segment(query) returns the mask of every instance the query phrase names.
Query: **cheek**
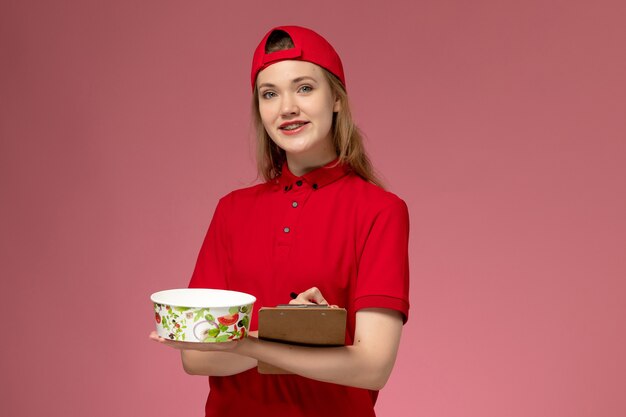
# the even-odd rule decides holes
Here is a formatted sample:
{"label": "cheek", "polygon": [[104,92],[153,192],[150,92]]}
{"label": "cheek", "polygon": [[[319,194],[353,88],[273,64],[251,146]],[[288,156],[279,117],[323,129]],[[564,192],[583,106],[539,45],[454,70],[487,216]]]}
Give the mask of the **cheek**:
{"label": "cheek", "polygon": [[266,126],[274,120],[275,116],[275,112],[272,106],[271,106],[267,103],[263,103],[262,101],[259,105],[259,113],[262,121],[265,126],[266,124]]}
{"label": "cheek", "polygon": [[275,120],[275,114],[269,106],[259,106],[259,113],[261,120],[266,132],[273,141],[274,139],[274,133],[273,128]]}
{"label": "cheek", "polygon": [[263,126],[269,131],[270,126],[271,128],[271,123],[269,123],[269,120],[261,115],[261,118]]}
{"label": "cheek", "polygon": [[316,106],[317,112],[317,118],[325,123],[324,125],[328,124],[330,126],[332,123],[334,102],[330,98],[326,98],[318,102]]}
{"label": "cheek", "polygon": [[325,106],[320,108],[316,115],[316,119],[319,121],[320,127],[323,127],[325,131],[327,129],[331,129],[333,116],[332,107]]}

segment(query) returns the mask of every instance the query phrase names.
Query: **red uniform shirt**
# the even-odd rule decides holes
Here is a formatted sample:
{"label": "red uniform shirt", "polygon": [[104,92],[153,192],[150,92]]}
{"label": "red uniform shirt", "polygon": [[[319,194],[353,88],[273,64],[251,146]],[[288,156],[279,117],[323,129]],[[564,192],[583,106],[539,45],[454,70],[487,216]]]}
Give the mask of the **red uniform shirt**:
{"label": "red uniform shirt", "polygon": [[[328,302],[348,309],[346,342],[351,345],[354,336],[356,311],[365,308],[385,308],[399,311],[406,322],[409,308],[408,238],[409,226],[407,206],[400,198],[356,176],[347,166],[330,164],[297,178],[285,166],[280,177],[272,181],[232,192],[220,200],[205,239],[189,287],[226,289],[246,292],[256,297],[250,330],[257,330],[257,312],[260,307],[288,303],[291,292],[299,293],[317,286]],[[262,375],[254,369],[237,375],[226,377],[210,377],[210,390],[205,416],[245,414],[260,416],[372,416],[377,392],[316,381],[295,375]]]}

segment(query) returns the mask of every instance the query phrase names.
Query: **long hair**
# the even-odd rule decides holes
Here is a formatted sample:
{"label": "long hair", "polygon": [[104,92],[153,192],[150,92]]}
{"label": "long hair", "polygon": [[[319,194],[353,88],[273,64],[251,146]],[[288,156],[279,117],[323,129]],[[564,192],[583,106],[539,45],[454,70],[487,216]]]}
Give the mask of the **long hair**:
{"label": "long hair", "polygon": [[[348,164],[352,171],[363,179],[383,188],[383,184],[375,173],[372,165],[366,153],[363,143],[363,136],[353,120],[345,87],[338,78],[328,71],[322,68],[324,74],[335,97],[339,99],[341,104],[340,110],[333,115],[332,132],[333,145],[338,156],[338,162]],[[258,90],[255,85],[252,100],[252,113],[257,142],[257,168],[260,176],[269,181],[281,175],[282,166],[286,163],[286,153],[274,143],[264,127],[260,116]],[[288,34],[282,31],[275,31],[268,39],[265,52],[273,52],[290,48],[294,46]]]}

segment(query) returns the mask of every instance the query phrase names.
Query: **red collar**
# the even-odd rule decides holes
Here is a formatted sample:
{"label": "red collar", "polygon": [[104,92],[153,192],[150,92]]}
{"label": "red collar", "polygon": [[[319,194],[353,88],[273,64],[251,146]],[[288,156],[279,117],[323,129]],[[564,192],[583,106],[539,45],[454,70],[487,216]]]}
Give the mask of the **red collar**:
{"label": "red collar", "polygon": [[300,177],[295,176],[289,169],[286,162],[283,164],[281,175],[274,180],[284,191],[290,191],[294,186],[302,186],[303,184],[307,184],[315,190],[323,187],[341,178],[350,172],[350,167],[346,164],[339,163],[338,159],[335,160]]}

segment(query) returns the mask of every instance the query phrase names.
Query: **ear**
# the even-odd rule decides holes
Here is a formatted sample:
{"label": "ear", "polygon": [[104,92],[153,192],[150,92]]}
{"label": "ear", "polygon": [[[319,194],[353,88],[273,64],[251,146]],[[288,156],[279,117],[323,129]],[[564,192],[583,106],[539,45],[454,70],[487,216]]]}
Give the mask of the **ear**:
{"label": "ear", "polygon": [[341,109],[341,102],[340,98],[336,97],[335,96],[335,101],[333,107],[333,112],[336,113],[340,111]]}

